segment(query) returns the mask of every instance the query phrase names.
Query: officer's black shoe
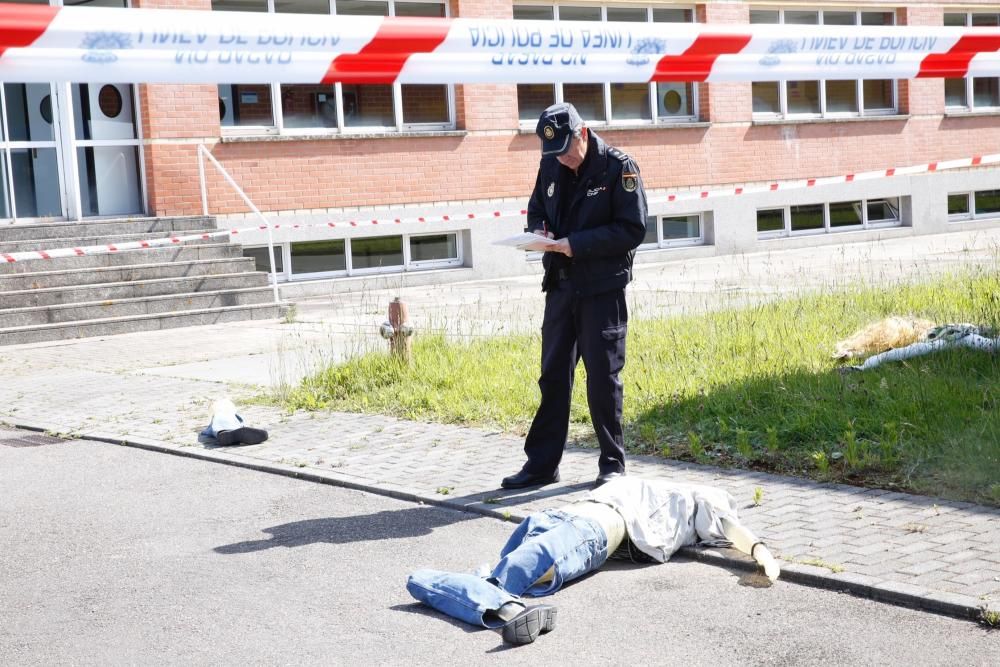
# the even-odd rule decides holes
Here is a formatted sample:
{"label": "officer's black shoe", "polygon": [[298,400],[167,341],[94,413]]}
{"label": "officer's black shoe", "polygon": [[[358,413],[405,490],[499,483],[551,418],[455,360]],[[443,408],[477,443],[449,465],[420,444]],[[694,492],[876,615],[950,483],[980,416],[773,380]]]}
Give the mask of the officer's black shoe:
{"label": "officer's black shoe", "polygon": [[553,473],[546,475],[541,475],[530,472],[524,469],[514,475],[503,478],[501,484],[502,488],[509,489],[515,489],[545,485],[558,482],[560,479],[558,468]]}
{"label": "officer's black shoe", "polygon": [[593,488],[596,489],[611,481],[624,477],[625,472],[615,472],[603,473],[599,474],[595,481]]}
{"label": "officer's black shoe", "polygon": [[550,605],[539,605],[527,608],[505,624],[502,629],[502,636],[504,641],[511,644],[521,645],[531,643],[540,635],[554,630],[556,621],[557,609]]}

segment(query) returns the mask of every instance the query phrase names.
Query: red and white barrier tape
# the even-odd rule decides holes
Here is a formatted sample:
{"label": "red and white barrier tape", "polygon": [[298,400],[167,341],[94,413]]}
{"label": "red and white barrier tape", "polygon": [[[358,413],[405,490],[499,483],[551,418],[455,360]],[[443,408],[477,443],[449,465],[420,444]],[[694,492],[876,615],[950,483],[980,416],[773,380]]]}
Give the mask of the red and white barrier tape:
{"label": "red and white barrier tape", "polygon": [[0,3],[0,80],[23,82],[98,81],[153,83],[409,83],[413,84],[698,81],[747,81],[869,79],[1000,76],[1000,29],[993,27],[756,25],[527,21],[472,19],[342,16],[182,10],[61,7]]}
{"label": "red and white barrier tape", "polygon": [[670,202],[721,197],[737,196],[747,194],[817,187],[899,176],[913,175],[973,167],[1000,163],[1000,154],[985,155],[904,167],[889,168],[830,177],[814,178],[780,181],[745,187],[729,187],[725,188],[692,190],[657,198],[650,198],[651,202]]}
{"label": "red and white barrier tape", "polygon": [[391,226],[403,224],[492,219],[503,217],[524,216],[528,213],[525,209],[505,211],[493,211],[452,215],[419,216],[404,218],[391,218],[331,221],[323,223],[302,223],[261,225],[178,236],[174,236],[110,244],[7,253],[0,253],[0,260],[10,263],[28,260],[47,259],[112,253],[161,247],[181,244],[192,241],[210,240],[215,238],[236,236],[250,232],[273,230],[293,230],[313,228],[342,228],[375,225]]}
{"label": "red and white barrier tape", "polygon": [[[862,181],[982,166],[1000,163],[1000,153],[966,158],[828,177],[778,181],[753,186],[690,190],[674,194],[648,198],[651,204],[666,203],[817,187]],[[0,253],[0,259],[8,263],[31,260],[113,253],[122,251],[154,248],[268,230],[268,224],[202,233],[112,244],[5,253]],[[292,230],[316,228],[340,228],[372,225],[393,226],[403,224],[495,219],[527,215],[526,209],[473,212],[458,214],[334,221],[319,223],[271,224],[271,230]]]}

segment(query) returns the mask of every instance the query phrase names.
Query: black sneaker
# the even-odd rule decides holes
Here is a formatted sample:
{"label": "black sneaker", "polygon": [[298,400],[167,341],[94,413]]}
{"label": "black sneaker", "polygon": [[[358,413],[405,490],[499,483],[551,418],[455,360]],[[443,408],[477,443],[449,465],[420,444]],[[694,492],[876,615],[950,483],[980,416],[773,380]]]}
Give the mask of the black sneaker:
{"label": "black sneaker", "polygon": [[520,645],[534,642],[540,634],[544,634],[554,630],[555,626],[557,611],[556,607],[549,605],[538,605],[527,608],[505,624],[502,629],[502,636],[504,641],[511,644]]}

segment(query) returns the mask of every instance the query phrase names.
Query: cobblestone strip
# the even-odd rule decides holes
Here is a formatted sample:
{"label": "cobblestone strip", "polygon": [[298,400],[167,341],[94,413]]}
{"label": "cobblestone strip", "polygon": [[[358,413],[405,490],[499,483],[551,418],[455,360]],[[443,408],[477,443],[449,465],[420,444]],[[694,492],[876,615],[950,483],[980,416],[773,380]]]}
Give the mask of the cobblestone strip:
{"label": "cobblestone strip", "polygon": [[[560,485],[514,492],[499,489],[500,478],[517,470],[523,459],[520,438],[479,429],[404,421],[388,417],[342,413],[286,413],[274,407],[250,406],[240,411],[250,424],[267,427],[271,438],[260,445],[221,449],[200,444],[197,435],[207,421],[211,401],[227,389],[220,383],[128,374],[67,369],[63,372],[8,376],[0,389],[0,423],[144,447],[380,493],[407,500],[444,505],[516,521],[539,509],[565,504],[585,494],[597,472],[595,451],[570,448],[564,458]],[[783,578],[967,618],[977,617],[983,608],[1000,611],[1000,511],[976,505],[753,472],[708,467],[639,456],[630,458],[630,475],[722,486],[736,497],[743,519],[783,560]],[[703,559],[746,566],[749,562],[737,552],[688,549],[685,553]],[[763,494],[759,506],[753,502],[756,488]]]}

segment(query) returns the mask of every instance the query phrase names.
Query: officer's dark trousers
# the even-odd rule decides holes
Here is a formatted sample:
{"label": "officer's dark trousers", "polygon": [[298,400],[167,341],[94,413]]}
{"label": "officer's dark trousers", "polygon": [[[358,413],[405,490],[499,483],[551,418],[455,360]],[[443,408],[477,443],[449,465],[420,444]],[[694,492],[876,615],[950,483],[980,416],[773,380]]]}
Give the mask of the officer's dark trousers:
{"label": "officer's dark trousers", "polygon": [[592,423],[600,446],[599,473],[623,472],[625,463],[622,424],[623,393],[619,374],[625,363],[625,339],[628,319],[624,287],[593,296],[576,296],[570,280],[562,280],[547,293],[542,332],[542,355],[540,380],[541,402],[526,439],[525,449],[528,459],[524,469],[539,475],[549,474],[559,465],[567,438],[574,373],[578,360],[582,358],[586,369],[588,401]]}

